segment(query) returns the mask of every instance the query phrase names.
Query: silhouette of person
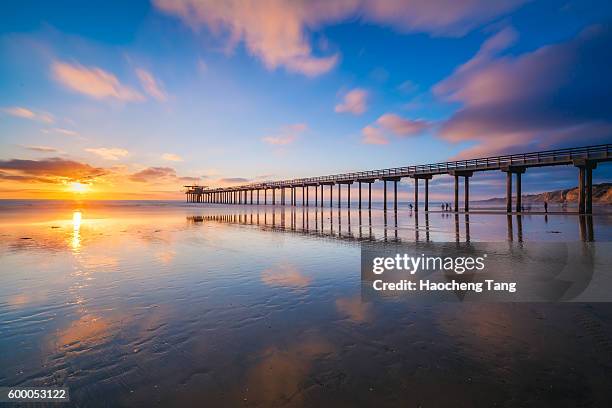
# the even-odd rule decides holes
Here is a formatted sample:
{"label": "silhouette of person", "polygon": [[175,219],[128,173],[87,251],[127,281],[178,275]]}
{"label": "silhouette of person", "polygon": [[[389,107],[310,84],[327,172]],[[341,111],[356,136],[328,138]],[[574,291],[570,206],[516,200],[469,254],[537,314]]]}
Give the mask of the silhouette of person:
{"label": "silhouette of person", "polygon": [[546,200],[544,203],[544,210],[546,214],[548,211],[548,203]]}

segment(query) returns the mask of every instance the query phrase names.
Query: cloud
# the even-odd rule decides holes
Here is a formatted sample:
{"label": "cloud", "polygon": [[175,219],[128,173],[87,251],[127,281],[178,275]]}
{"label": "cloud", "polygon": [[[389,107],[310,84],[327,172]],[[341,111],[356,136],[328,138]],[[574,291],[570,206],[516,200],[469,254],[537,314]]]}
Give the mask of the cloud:
{"label": "cloud", "polygon": [[53,78],[61,84],[72,90],[97,99],[105,99],[109,98],[124,101],[131,102],[144,101],[144,96],[137,91],[121,83],[116,76],[97,67],[88,67],[75,63],[70,63],[59,61],[54,61],[51,68]]}
{"label": "cloud", "polygon": [[366,144],[377,144],[381,145],[390,143],[387,135],[398,137],[404,137],[417,135],[431,126],[429,122],[422,120],[414,120],[402,118],[398,115],[390,113],[386,113],[378,118],[375,124],[364,127],[362,131],[363,137],[362,142]]}
{"label": "cloud", "polygon": [[300,134],[307,129],[307,124],[300,123],[286,126],[282,128],[279,134],[263,137],[262,140],[265,143],[273,145],[282,146],[288,145],[296,141],[299,135]]}
{"label": "cloud", "polygon": [[339,113],[343,113],[348,112],[356,115],[360,115],[364,113],[367,108],[366,103],[367,105],[368,92],[359,88],[357,88],[350,91],[344,95],[343,102],[335,106],[335,112]]}
{"label": "cloud", "polygon": [[163,85],[157,80],[154,77],[151,73],[143,69],[139,68],[135,70],[142,86],[148,94],[157,100],[163,102],[167,100],[167,96],[163,88]]}
{"label": "cloud", "polygon": [[127,157],[130,153],[126,150],[121,148],[106,148],[100,147],[102,148],[86,148],[85,151],[92,153],[106,160],[116,161],[123,157]]}
{"label": "cloud", "polygon": [[223,184],[237,184],[246,183],[250,181],[250,179],[238,177],[233,177],[229,178],[223,178],[219,180],[218,181]]}
{"label": "cloud", "polygon": [[481,0],[460,1],[452,0],[365,0],[363,4],[364,19],[370,21],[385,25],[389,25],[402,32],[417,32],[426,33],[438,36],[461,36],[473,29],[517,8],[529,0],[499,0],[495,1]]}
{"label": "cloud", "polygon": [[47,146],[23,146],[24,149],[40,152],[58,152],[59,150],[55,148]]}
{"label": "cloud", "polygon": [[162,156],[163,160],[177,162],[182,162],[183,160],[184,159],[180,156],[176,154],[170,153],[164,153]]}
{"label": "cloud", "polygon": [[229,47],[234,47],[238,42],[243,41],[249,53],[261,59],[266,67],[272,70],[281,66],[289,71],[311,76],[319,75],[328,71],[335,66],[338,60],[338,55],[315,56],[306,34],[306,26],[314,26],[326,20],[333,20],[345,14],[352,6],[352,1],[330,2],[296,3],[289,1],[268,0],[254,1],[230,0],[225,1],[207,0],[155,0],[154,3],[159,10],[179,17],[190,26],[196,29],[201,26],[205,26],[214,34],[228,34]]}
{"label": "cloud", "polygon": [[461,103],[461,107],[443,125],[440,132],[441,137],[452,142],[474,141],[478,144],[461,156],[490,154],[520,150],[527,148],[549,148],[571,143],[585,144],[611,137],[612,131],[612,81],[607,68],[612,65],[612,55],[609,51],[609,45],[612,41],[612,28],[608,25],[598,25],[587,28],[571,41],[545,46],[530,52],[518,55],[498,55],[517,38],[511,31],[504,30],[485,42],[478,53],[471,59],[456,69],[452,75],[439,83],[433,88],[434,94],[445,101]]}
{"label": "cloud", "polygon": [[2,179],[29,182],[64,183],[68,181],[81,181],[85,182],[104,175],[108,172],[103,169],[90,166],[88,164],[60,158],[47,158],[39,160],[14,159],[8,160],[0,160],[0,170]]}
{"label": "cloud", "polygon": [[335,53],[319,56],[314,53],[309,37],[309,33],[326,25],[349,19],[360,18],[365,21],[390,26],[402,32],[421,32],[436,35],[462,35],[473,29],[515,9],[527,0],[501,0],[497,1],[481,0],[460,1],[444,0],[341,0],[335,1],[319,0],[305,1],[283,0],[154,0],[154,5],[162,12],[178,17],[195,31],[205,26],[214,35],[226,35],[230,50],[243,41],[248,52],[261,60],[266,67],[272,70],[282,66],[289,71],[315,77],[330,70],[339,62],[339,55]]}
{"label": "cloud", "polygon": [[422,120],[411,120],[403,118],[395,114],[387,113],[378,118],[376,122],[379,125],[384,129],[389,131],[398,136],[409,136],[418,134],[429,127],[429,123]]}
{"label": "cloud", "polygon": [[55,133],[57,133],[68,136],[72,136],[76,137],[80,135],[78,132],[73,130],[62,128],[51,128],[49,129],[42,129],[41,131],[46,134]]}
{"label": "cloud", "polygon": [[165,179],[173,179],[177,177],[175,169],[168,167],[149,167],[145,169],[135,173],[130,176],[130,180],[138,182],[146,182],[157,181]]}
{"label": "cloud", "polygon": [[16,107],[11,107],[3,108],[2,111],[9,115],[21,118],[48,123],[53,123],[54,119],[52,115],[46,112],[35,112],[29,109],[22,107],[14,106]]}
{"label": "cloud", "polygon": [[368,125],[362,131],[363,137],[362,142],[366,144],[370,144],[383,145],[390,143],[388,140],[380,129],[376,127]]}

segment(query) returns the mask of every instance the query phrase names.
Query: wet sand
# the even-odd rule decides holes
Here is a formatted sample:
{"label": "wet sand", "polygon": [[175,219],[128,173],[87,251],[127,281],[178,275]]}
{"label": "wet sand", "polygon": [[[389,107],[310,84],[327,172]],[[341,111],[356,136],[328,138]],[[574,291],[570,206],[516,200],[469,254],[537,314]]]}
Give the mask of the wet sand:
{"label": "wet sand", "polygon": [[305,211],[265,207],[139,203],[106,205],[34,203],[28,206],[4,206],[0,211],[0,386],[69,386],[74,406],[327,406],[437,406],[461,407],[568,406],[612,406],[612,306],[608,304],[532,304],[424,303],[408,298],[361,298],[360,241],[523,241],[612,241],[612,216],[579,217],[567,214],[510,216],[486,213],[468,215],[436,212],[416,214],[402,207],[397,214],[328,208]]}

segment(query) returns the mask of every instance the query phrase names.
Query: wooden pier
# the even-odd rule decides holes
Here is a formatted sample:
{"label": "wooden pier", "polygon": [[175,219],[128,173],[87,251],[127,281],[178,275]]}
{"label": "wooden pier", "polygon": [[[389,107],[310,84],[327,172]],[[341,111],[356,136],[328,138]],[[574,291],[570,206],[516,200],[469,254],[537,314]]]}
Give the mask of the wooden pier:
{"label": "wooden pier", "polygon": [[[463,212],[469,212],[469,180],[475,173],[487,171],[501,171],[506,173],[506,212],[512,213],[513,177],[515,181],[515,209],[517,213],[522,211],[521,194],[521,177],[528,168],[554,166],[575,166],[578,170],[579,201],[577,210],[581,214],[592,214],[592,174],[598,163],[612,160],[610,153],[612,145],[604,144],[595,146],[579,147],[535,152],[446,162],[324,176],[254,183],[230,187],[211,188],[197,185],[185,186],[187,202],[206,203],[255,205],[268,204],[268,191],[271,190],[271,204],[297,206],[297,189],[302,188],[301,206],[307,207],[312,204],[309,195],[310,188],[314,188],[314,206],[324,207],[323,193],[325,186],[329,187],[329,205],[333,207],[333,189],[337,185],[337,206],[341,206],[343,185],[347,185],[347,205],[350,209],[350,186],[354,183],[358,183],[358,208],[362,209],[362,184],[368,184],[367,208],[371,209],[372,203],[371,190],[372,184],[378,181],[383,183],[383,207],[386,212],[388,200],[387,183],[393,181],[393,209],[397,211],[397,183],[403,178],[414,178],[414,210],[419,211],[419,184],[421,179],[424,184],[424,211],[429,211],[429,180],[438,175],[450,175],[454,177],[454,212],[460,212],[459,200],[460,180],[463,180],[464,193]],[[260,192],[263,192],[263,204],[260,198]],[[287,204],[287,192],[289,192],[289,201]]]}

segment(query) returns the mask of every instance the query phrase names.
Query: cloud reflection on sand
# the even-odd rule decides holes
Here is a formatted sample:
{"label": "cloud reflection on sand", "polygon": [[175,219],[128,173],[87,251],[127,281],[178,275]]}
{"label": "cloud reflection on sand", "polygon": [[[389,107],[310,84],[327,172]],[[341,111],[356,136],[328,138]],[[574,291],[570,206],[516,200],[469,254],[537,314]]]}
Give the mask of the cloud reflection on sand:
{"label": "cloud reflection on sand", "polygon": [[247,377],[245,400],[251,404],[264,406],[299,405],[303,402],[303,393],[306,387],[305,381],[310,375],[314,360],[322,357],[335,351],[334,345],[319,336],[314,336],[285,347],[271,346],[262,351],[259,363],[249,370]]}
{"label": "cloud reflection on sand", "polygon": [[370,321],[373,317],[373,311],[370,304],[363,302],[360,295],[349,298],[338,298],[335,303],[338,313],[344,317],[355,323],[361,323]]}
{"label": "cloud reflection on sand", "polygon": [[261,275],[261,279],[263,283],[269,286],[280,286],[292,289],[304,289],[310,284],[311,278],[301,273],[295,265],[288,263],[280,263],[263,271]]}

